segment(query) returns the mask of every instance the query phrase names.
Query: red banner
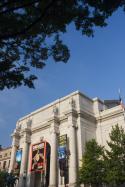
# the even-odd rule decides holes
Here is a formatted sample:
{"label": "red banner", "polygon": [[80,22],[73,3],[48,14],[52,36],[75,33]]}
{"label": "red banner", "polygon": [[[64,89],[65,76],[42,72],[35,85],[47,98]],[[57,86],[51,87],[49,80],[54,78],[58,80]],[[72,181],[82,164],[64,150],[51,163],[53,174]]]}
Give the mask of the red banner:
{"label": "red banner", "polygon": [[40,171],[42,172],[44,170],[45,166],[46,150],[46,142],[42,142],[37,144],[32,145],[31,152],[31,171]]}

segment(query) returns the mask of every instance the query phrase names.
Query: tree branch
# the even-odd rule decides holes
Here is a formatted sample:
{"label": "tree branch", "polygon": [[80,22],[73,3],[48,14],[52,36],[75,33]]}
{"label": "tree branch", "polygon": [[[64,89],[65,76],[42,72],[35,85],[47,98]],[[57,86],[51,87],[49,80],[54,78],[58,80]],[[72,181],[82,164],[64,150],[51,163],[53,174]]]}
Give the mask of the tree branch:
{"label": "tree branch", "polygon": [[22,5],[8,9],[1,12],[0,13],[1,14],[3,14],[16,10],[23,8],[24,8],[31,5],[40,1],[41,0],[37,0],[27,3],[25,3]]}
{"label": "tree branch", "polygon": [[40,16],[33,22],[27,27],[25,28],[21,31],[13,33],[8,34],[0,35],[0,40],[3,40],[11,38],[16,38],[17,36],[26,34],[27,30],[28,31],[42,19],[46,14],[47,10],[53,6],[53,4],[58,0],[52,0],[46,7],[41,15],[42,16]]}
{"label": "tree branch", "polygon": [[13,0],[9,1],[8,1],[4,3],[1,5],[0,4],[0,9],[6,7],[4,6],[11,5],[9,4],[20,2],[16,0],[11,1]]}

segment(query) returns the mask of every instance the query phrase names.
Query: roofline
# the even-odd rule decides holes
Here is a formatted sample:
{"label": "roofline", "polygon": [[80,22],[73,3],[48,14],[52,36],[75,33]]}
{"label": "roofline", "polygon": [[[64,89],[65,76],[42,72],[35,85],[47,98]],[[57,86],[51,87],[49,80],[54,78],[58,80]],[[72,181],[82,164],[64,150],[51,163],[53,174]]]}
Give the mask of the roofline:
{"label": "roofline", "polygon": [[93,102],[93,100],[78,90],[76,91],[75,91],[69,94],[54,101],[48,104],[43,106],[44,107],[40,107],[40,108],[36,110],[21,118],[17,121],[17,123],[26,119],[29,118],[37,113],[38,113],[46,109],[47,108],[53,107],[52,106],[57,104],[69,98],[70,97],[72,97],[78,94],[78,95],[82,95],[80,96],[84,97],[90,101]]}
{"label": "roofline", "polygon": [[0,150],[1,151],[8,150],[6,149],[11,149],[13,147],[11,146],[4,148],[2,147]]}
{"label": "roofline", "polygon": [[94,101],[92,102],[98,101],[103,104],[104,104],[104,100],[102,100],[97,97],[96,97],[92,99]]}

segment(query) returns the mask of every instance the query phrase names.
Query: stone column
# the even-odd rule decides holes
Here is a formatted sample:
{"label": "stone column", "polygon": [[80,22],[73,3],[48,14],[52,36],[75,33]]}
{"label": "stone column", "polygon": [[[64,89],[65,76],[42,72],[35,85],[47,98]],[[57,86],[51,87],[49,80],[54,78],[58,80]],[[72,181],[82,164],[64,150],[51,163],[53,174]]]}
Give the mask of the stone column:
{"label": "stone column", "polygon": [[19,145],[19,132],[16,130],[13,131],[15,132],[11,135],[12,139],[12,147],[11,156],[9,169],[9,173],[13,172],[14,168],[15,161],[16,157],[16,152]]}
{"label": "stone column", "polygon": [[78,155],[78,165],[81,166],[82,162],[81,162],[85,147],[85,129],[86,131],[84,124],[84,122],[81,116],[81,115],[80,113],[77,119],[78,129],[77,134],[77,138],[78,142],[77,140]]}
{"label": "stone column", "polygon": [[77,157],[76,153],[77,155],[76,150],[76,133],[75,126],[72,124],[70,127],[69,143],[70,155],[69,171],[69,185],[74,187],[77,179]]}
{"label": "stone column", "polygon": [[52,133],[51,138],[51,152],[50,167],[50,187],[54,187],[58,186],[56,185],[57,177],[57,145],[56,141],[57,137],[56,138],[56,133]]}
{"label": "stone column", "polygon": [[28,162],[27,175],[27,182],[26,187],[34,187],[35,175],[35,173],[33,172],[31,172],[31,156],[32,146],[30,143],[29,150]]}
{"label": "stone column", "polygon": [[68,119],[69,135],[69,149],[70,153],[69,166],[69,186],[72,187],[76,187],[77,175],[77,151],[76,147],[77,143],[76,130],[76,120],[77,114],[75,108],[74,110],[74,105],[72,103],[75,101],[70,102],[70,109],[68,113]]}
{"label": "stone column", "polygon": [[25,187],[26,185],[27,170],[28,164],[29,149],[30,141],[30,130],[26,128],[23,132],[24,133],[23,136],[24,134],[23,140],[24,138],[22,153],[22,158],[21,162],[20,175],[19,183],[19,187]]}
{"label": "stone column", "polygon": [[57,187],[58,185],[58,176],[57,163],[58,159],[57,161],[57,141],[58,137],[57,134],[59,133],[58,126],[57,110],[54,107],[54,115],[50,122],[51,124],[50,134],[51,136],[51,143],[50,141],[51,147],[51,151],[50,166],[50,176],[49,187]]}

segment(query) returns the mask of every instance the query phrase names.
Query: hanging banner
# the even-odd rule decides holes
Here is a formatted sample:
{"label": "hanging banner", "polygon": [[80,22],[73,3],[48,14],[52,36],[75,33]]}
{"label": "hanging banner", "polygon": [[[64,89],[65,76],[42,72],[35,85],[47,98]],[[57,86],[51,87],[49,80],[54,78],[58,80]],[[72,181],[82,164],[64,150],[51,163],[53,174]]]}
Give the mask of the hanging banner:
{"label": "hanging banner", "polygon": [[62,159],[66,158],[67,148],[67,135],[66,134],[59,137],[59,139],[58,153],[58,158],[59,160]]}
{"label": "hanging banner", "polygon": [[59,164],[60,172],[60,176],[63,177],[65,176],[66,170],[67,156],[67,135],[66,134],[59,137],[58,155]]}
{"label": "hanging banner", "polygon": [[21,163],[22,155],[22,150],[17,150],[16,155],[16,162]]}
{"label": "hanging banner", "polygon": [[14,165],[14,173],[17,175],[19,175],[20,171],[21,164],[22,156],[22,150],[20,149],[16,151],[16,161]]}
{"label": "hanging banner", "polygon": [[46,142],[42,142],[34,145],[32,145],[32,150],[31,165],[31,171],[42,171],[44,168],[45,158],[46,150],[45,146],[46,148]]}

